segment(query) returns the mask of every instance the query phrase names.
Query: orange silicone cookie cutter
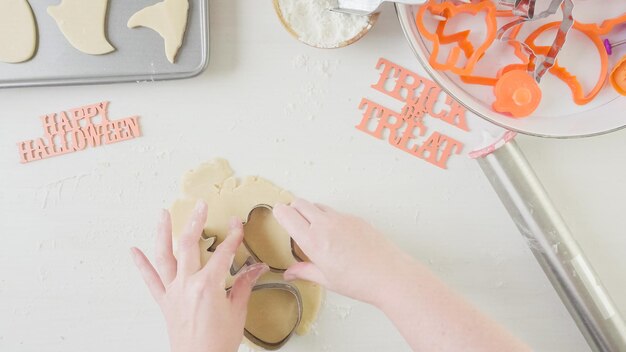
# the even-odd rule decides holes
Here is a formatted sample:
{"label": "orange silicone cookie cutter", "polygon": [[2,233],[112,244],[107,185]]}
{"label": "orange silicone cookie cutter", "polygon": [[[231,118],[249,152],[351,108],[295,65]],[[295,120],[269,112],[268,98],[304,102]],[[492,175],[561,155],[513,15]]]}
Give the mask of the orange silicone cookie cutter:
{"label": "orange silicone cookie cutter", "polygon": [[[525,55],[521,44],[515,40],[521,29],[523,24],[521,23],[511,29],[511,33],[509,37],[508,44],[513,47],[515,56],[521,60],[521,63],[510,64],[504,67],[499,70],[496,77],[469,75],[460,76],[461,81],[468,84],[495,86],[499,78],[505,73],[513,70],[522,69],[528,69],[529,57]],[[510,13],[498,11],[497,17],[511,17]]]}
{"label": "orange silicone cookie cutter", "polygon": [[[485,1],[474,3],[467,3],[456,5],[450,2],[437,3],[432,0],[420,7],[416,16],[416,24],[421,34],[433,43],[433,49],[429,61],[430,65],[436,69],[449,71],[459,75],[470,75],[476,64],[495,40],[497,31],[496,12],[496,6],[490,1]],[[466,14],[475,15],[482,11],[486,11],[486,24],[487,32],[484,41],[476,50],[468,38],[471,32],[470,29],[457,32],[450,35],[444,35],[445,26],[449,19],[459,14]],[[423,19],[427,10],[430,14],[444,16],[447,20],[439,22],[435,31],[429,31],[423,23]],[[441,44],[451,44],[456,42],[458,46],[451,49],[447,57],[443,63],[437,61],[440,50]],[[456,66],[462,51],[466,59],[465,65]]]}
{"label": "orange silicone cookie cutter", "polygon": [[[539,105],[542,95],[538,84],[528,72],[535,66],[535,60],[523,50],[524,45],[538,55],[547,55],[551,47],[535,45],[535,41],[542,33],[559,26],[560,21],[551,22],[543,25],[536,29],[523,41],[509,40],[508,43],[513,46],[515,55],[522,62],[507,65],[498,70],[496,77],[480,76],[472,74],[478,61],[481,60],[497,36],[497,27],[496,18],[513,16],[512,11],[497,11],[493,2],[483,0],[475,3],[456,5],[449,2],[440,3],[436,0],[430,0],[420,8],[416,16],[416,24],[421,34],[433,43],[433,49],[428,61],[433,68],[458,74],[463,83],[493,86],[496,100],[493,104],[494,110],[510,114],[515,117],[529,116]],[[577,77],[556,62],[549,72],[566,84],[571,91],[573,100],[578,105],[587,104],[597,96],[603,87],[609,75],[609,63],[608,56],[600,36],[611,32],[617,25],[626,23],[626,12],[613,18],[607,19],[600,24],[575,21],[571,29],[582,32],[595,46],[600,58],[600,71],[598,79],[594,87],[587,94]],[[486,19],[487,33],[484,41],[476,50],[468,38],[472,29],[463,30],[446,36],[444,32],[449,19],[459,14],[477,15],[482,10],[486,11]],[[622,58],[610,73],[610,83],[621,94],[626,96],[626,58]],[[423,22],[426,11],[445,19],[439,23],[434,31],[429,31]],[[444,63],[437,61],[441,44],[458,44],[450,51]],[[512,28],[509,39],[516,39],[523,24]],[[466,57],[465,66],[457,66],[461,53]]]}
{"label": "orange silicone cookie cutter", "polygon": [[584,31],[585,31],[599,35],[604,35],[612,31],[614,27],[618,25],[626,22],[626,13],[625,13],[613,18],[607,19],[599,26],[595,23],[585,23],[579,22],[579,28]]}
{"label": "orange silicone cookie cutter", "polygon": [[503,113],[508,113],[517,118],[529,116],[538,106],[541,100],[542,92],[534,78],[525,70],[514,70],[506,73],[501,76],[494,87],[494,94],[496,99],[491,107],[496,111]]}
{"label": "orange silicone cookie cutter", "polygon": [[[557,60],[549,72],[554,75],[568,85],[572,93],[573,99],[576,104],[581,105],[587,104],[597,96],[606,82],[608,71],[608,56],[603,43],[600,37],[595,31],[593,27],[588,26],[575,22],[572,29],[580,31],[584,34],[592,41],[596,48],[600,57],[600,61],[601,65],[600,70],[599,77],[596,84],[589,93],[585,94],[584,90],[577,77],[568,72],[566,68],[559,65]],[[535,53],[546,56],[550,48],[546,46],[537,46],[533,43],[539,35],[544,32],[558,26],[560,22],[550,22],[538,28],[526,38],[525,42]]]}
{"label": "orange silicone cookie cutter", "polygon": [[623,56],[613,69],[610,76],[610,82],[612,86],[618,93],[622,95],[626,95],[626,56]]}
{"label": "orange silicone cookie cutter", "polygon": [[[606,81],[609,69],[608,56],[602,40],[600,36],[609,33],[616,26],[626,22],[626,12],[616,17],[605,20],[599,25],[595,23],[583,23],[575,21],[572,29],[580,31],[584,34],[593,42],[600,57],[601,66],[598,80],[594,87],[589,93],[585,94],[584,90],[577,77],[568,72],[565,68],[558,65],[558,60],[549,72],[554,75],[568,85],[572,93],[574,102],[580,105],[586,104],[593,100],[599,93],[603,87]],[[549,47],[539,47],[534,45],[534,40],[542,33],[559,25],[558,22],[550,22],[538,28],[526,38],[526,43],[534,52],[544,55],[548,52]]]}

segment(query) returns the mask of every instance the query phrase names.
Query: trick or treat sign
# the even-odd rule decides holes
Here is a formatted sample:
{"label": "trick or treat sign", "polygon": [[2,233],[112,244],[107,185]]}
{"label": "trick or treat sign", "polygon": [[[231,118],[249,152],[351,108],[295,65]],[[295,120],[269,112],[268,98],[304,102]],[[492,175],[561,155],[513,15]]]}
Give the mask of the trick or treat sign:
{"label": "trick or treat sign", "polygon": [[[380,74],[377,82],[371,86],[375,90],[399,102],[400,111],[365,98],[360,101],[359,108],[362,112],[361,119],[356,128],[364,133],[381,140],[385,140],[392,146],[417,158],[445,170],[450,159],[460,154],[464,147],[463,143],[444,132],[454,128],[456,136],[458,131],[464,134],[469,131],[466,119],[466,110],[452,98],[443,93],[440,87],[432,81],[381,57],[376,66]],[[443,126],[439,131],[434,125]]]}
{"label": "trick or treat sign", "polygon": [[43,137],[22,141],[16,144],[21,163],[26,163],[51,157],[128,140],[140,137],[141,133],[138,116],[134,116],[113,120],[109,118],[108,113],[109,102],[107,101],[40,116]]}

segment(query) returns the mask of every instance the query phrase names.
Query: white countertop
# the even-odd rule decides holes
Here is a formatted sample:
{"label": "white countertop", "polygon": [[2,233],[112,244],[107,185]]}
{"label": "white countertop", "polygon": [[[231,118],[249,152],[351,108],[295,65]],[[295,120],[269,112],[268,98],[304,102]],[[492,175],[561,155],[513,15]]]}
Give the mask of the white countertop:
{"label": "white countertop", "polygon": [[[228,159],[239,176],[261,175],[298,195],[366,217],[458,291],[539,351],[589,351],[588,347],[476,163],[463,157],[454,158],[446,172],[354,129],[362,113],[356,108],[361,98],[375,95],[370,86],[379,76],[374,67],[380,56],[422,73],[404,39],[392,9],[388,6],[371,32],[353,46],[335,50],[316,50],[295,41],[281,26],[269,1],[211,1],[211,61],[207,72],[192,80],[97,86],[0,90],[0,351],[168,351],[163,319],[130,260],[127,248],[136,244],[152,253],[157,212],[180,196],[179,179],[185,171],[216,156]],[[626,282],[621,264],[626,253],[624,202],[626,198],[626,130],[607,135],[583,140],[548,140],[521,136],[517,139],[621,311],[626,315]],[[111,119],[140,114],[143,138],[20,165],[15,143],[41,135],[40,115],[109,99]],[[382,314],[368,306],[329,293],[314,333],[290,341],[284,351],[406,351],[408,347]]]}

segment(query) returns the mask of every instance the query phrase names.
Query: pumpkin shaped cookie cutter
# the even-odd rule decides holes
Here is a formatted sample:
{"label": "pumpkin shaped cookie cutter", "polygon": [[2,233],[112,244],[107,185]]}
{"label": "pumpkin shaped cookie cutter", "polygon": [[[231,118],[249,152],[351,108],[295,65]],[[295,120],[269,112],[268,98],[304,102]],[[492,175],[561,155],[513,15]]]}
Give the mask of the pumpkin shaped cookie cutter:
{"label": "pumpkin shaped cookie cutter", "polygon": [[[302,319],[303,313],[303,301],[300,293],[297,287],[291,284],[284,282],[269,282],[255,285],[252,290],[252,294],[264,290],[276,290],[288,293],[295,300],[296,306],[296,313],[293,325],[288,333],[283,337],[276,341],[269,341],[260,336],[256,335],[250,328],[244,326],[244,336],[254,344],[266,350],[276,350],[283,346],[294,334]],[[270,212],[270,217],[273,210],[272,206],[265,204],[257,204],[251,209],[243,223],[244,229],[244,236],[243,243],[249,255],[244,263],[239,267],[235,267],[235,263],[232,264],[230,270],[231,275],[235,276],[247,267],[255,264],[262,263],[266,264],[259,256],[253,247],[246,238],[246,226],[250,224],[253,219],[254,214],[261,212]],[[290,248],[291,254],[296,261],[301,262],[309,260],[291,237],[290,239]],[[204,230],[201,236],[201,240],[207,242],[209,252],[214,252],[217,244],[217,237],[209,235]],[[267,265],[271,271],[277,273],[283,273],[287,268]],[[225,291],[230,292],[232,286]]]}

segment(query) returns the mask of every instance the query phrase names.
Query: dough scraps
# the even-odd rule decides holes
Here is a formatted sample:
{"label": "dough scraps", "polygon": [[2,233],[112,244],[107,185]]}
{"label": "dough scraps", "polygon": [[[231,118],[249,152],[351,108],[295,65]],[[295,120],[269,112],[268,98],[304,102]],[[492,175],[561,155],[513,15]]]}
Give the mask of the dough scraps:
{"label": "dough scraps", "polygon": [[[211,162],[203,164],[185,175],[182,182],[184,198],[176,201],[171,209],[174,243],[176,248],[176,240],[184,228],[198,199],[204,200],[208,206],[208,215],[204,230],[207,236],[216,236],[218,244],[224,240],[228,232],[230,216],[236,216],[245,221],[250,211],[258,204],[266,204],[272,206],[278,203],[288,203],[293,199],[292,195],[260,177],[247,177],[240,181],[236,178],[227,161],[222,159],[217,159]],[[278,290],[259,291],[253,295],[248,308],[250,330],[257,336],[279,338],[289,326],[293,326],[293,297]],[[301,335],[308,333],[319,312],[324,289],[315,283],[298,280],[291,283],[299,289],[302,299],[303,312],[302,319],[296,330],[296,334]],[[283,230],[274,232],[276,236],[266,236],[258,239],[275,248],[263,255],[279,255],[283,258],[273,258],[276,262],[289,263],[295,260],[291,256],[289,237]],[[274,316],[282,316],[281,320],[270,324],[255,323],[255,319],[268,313],[269,307],[281,307],[270,314]],[[269,272],[261,277],[258,283],[283,282],[281,273]],[[211,242],[200,240],[202,264],[206,263],[212,253],[208,251]],[[245,246],[241,245],[235,259],[237,266],[244,262],[249,256]],[[231,286],[233,278],[227,279],[227,287]],[[262,253],[256,249],[260,242],[254,244],[258,255]]]}
{"label": "dough scraps", "polygon": [[105,30],[108,0],[62,0],[61,4],[54,6],[49,6],[47,11],[50,16],[54,18],[60,30],[73,47],[84,53],[94,55],[100,55],[110,53],[116,49],[107,41]]}
{"label": "dough scraps", "polygon": [[31,8],[29,4],[26,0],[2,0],[0,3],[0,61],[10,63],[19,63],[29,60],[35,53],[37,42],[37,29],[35,19]]}
{"label": "dough scraps", "polygon": [[129,20],[127,26],[133,28],[141,26],[153,29],[164,39],[165,50],[167,58],[170,63],[174,63],[178,51],[182,44],[187,24],[189,5],[188,0],[164,0],[164,1],[145,8],[134,14]]}

